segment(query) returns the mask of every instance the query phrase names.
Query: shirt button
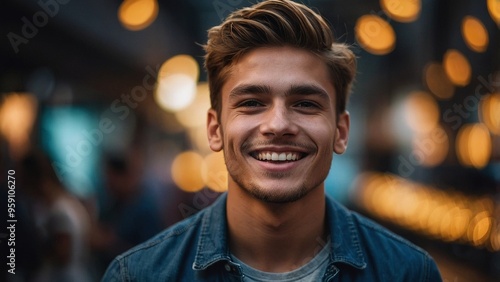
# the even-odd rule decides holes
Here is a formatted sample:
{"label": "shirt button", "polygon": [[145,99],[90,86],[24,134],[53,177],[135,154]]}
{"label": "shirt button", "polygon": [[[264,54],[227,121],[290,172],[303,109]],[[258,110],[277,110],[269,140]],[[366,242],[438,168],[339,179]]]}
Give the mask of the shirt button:
{"label": "shirt button", "polygon": [[231,267],[229,264],[225,264],[225,270],[229,272],[233,269]]}

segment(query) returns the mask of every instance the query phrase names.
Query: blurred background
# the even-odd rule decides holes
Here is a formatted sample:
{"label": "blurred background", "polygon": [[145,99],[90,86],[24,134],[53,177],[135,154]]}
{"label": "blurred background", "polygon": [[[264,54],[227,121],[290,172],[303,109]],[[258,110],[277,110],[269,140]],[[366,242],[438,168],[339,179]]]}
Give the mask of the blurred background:
{"label": "blurred background", "polygon": [[[221,154],[212,153],[207,146],[205,122],[209,101],[201,44],[206,43],[206,31],[223,20],[232,10],[258,2],[254,0],[196,0],[174,1],[138,0],[86,1],[64,0],[4,0],[0,6],[0,28],[2,36],[0,47],[0,129],[3,224],[15,218],[15,276],[7,273],[10,248],[7,244],[12,235],[6,227],[0,230],[1,264],[8,281],[97,281],[113,257],[176,222],[190,216],[209,205],[226,189],[227,174]],[[326,185],[328,194],[351,208],[372,218],[429,251],[436,259],[445,281],[495,281],[500,272],[500,1],[362,0],[302,0],[329,20],[338,41],[350,43],[359,59],[358,74],[348,106],[352,119],[349,147],[346,154],[335,157]],[[14,215],[7,214],[8,197],[15,199]],[[7,185],[8,175],[15,178],[16,189]]]}

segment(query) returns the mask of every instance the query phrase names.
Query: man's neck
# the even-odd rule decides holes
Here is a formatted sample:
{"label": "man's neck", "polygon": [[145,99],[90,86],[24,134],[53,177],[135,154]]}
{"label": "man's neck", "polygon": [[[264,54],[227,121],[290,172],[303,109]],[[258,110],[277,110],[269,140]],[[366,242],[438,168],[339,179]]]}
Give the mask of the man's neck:
{"label": "man's neck", "polygon": [[299,200],[291,203],[280,204],[266,203],[257,199],[238,188],[230,189],[228,193],[227,208],[227,214],[229,233],[230,249],[233,255],[250,266],[262,271],[273,272],[285,272],[293,270],[305,264],[310,260],[321,250],[322,244],[328,235],[325,223],[325,197],[323,188],[318,187]]}

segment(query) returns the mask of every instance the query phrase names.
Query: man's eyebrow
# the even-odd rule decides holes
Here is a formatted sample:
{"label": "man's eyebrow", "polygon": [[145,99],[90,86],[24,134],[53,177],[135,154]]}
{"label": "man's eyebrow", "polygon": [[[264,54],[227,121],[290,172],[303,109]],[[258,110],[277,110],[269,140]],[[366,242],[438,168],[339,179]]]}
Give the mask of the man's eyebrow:
{"label": "man's eyebrow", "polygon": [[236,87],[230,91],[230,97],[235,96],[237,96],[247,94],[267,94],[271,93],[271,89],[269,86],[265,85],[248,84],[244,84]]}
{"label": "man's eyebrow", "polygon": [[[319,95],[322,99],[330,100],[330,97],[326,91],[322,88],[316,85],[312,84],[296,84],[298,85],[293,85],[285,92],[285,96],[302,95]],[[267,85],[248,84],[244,84],[236,87],[230,91],[230,97],[233,97],[246,94],[268,94],[272,93],[271,87]]]}
{"label": "man's eyebrow", "polygon": [[312,84],[300,84],[296,85],[293,85],[287,90],[285,94],[286,96],[299,95],[318,95],[322,98],[330,101],[330,97],[326,91],[322,88],[316,85]]}

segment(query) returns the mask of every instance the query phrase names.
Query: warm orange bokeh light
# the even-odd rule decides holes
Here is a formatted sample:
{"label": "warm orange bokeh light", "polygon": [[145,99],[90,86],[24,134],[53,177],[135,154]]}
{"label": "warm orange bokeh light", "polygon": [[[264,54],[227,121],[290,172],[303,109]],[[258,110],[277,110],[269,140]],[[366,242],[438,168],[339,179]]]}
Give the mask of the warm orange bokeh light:
{"label": "warm orange bokeh light", "polygon": [[395,175],[372,172],[364,172],[356,178],[354,201],[365,210],[376,217],[428,236],[450,242],[460,242],[479,247],[485,247],[493,251],[500,251],[500,226],[493,217],[494,205],[492,199],[488,197],[475,197],[467,196],[458,192],[444,191],[406,180]]}
{"label": "warm orange bokeh light", "polygon": [[174,182],[178,187],[184,191],[189,192],[196,192],[200,190],[204,187],[204,182],[201,173],[201,169],[203,160],[202,156],[197,153],[193,151],[188,151],[180,154],[176,156],[172,164],[171,170],[172,178]]}
{"label": "warm orange bokeh light", "polygon": [[0,106],[0,133],[6,138],[9,143],[10,156],[16,159],[21,157],[28,149],[30,145],[30,136],[37,114],[37,101],[35,97],[29,94],[23,93],[10,93],[4,97],[3,101]]}
{"label": "warm orange bokeh light", "polygon": [[433,62],[428,64],[425,68],[424,74],[425,82],[430,91],[439,99],[448,99],[452,97],[454,93],[455,89],[454,85],[448,78],[441,64]]}
{"label": "warm orange bokeh light", "polygon": [[487,0],[487,5],[490,15],[495,22],[500,26],[500,1],[496,0]]}
{"label": "warm orange bokeh light", "polygon": [[381,0],[380,2],[383,10],[393,19],[397,21],[404,22],[411,22],[417,19],[421,10],[421,0]]}
{"label": "warm orange bokeh light", "polygon": [[394,30],[388,23],[378,16],[374,15],[364,15],[357,20],[355,27],[355,35],[357,40],[364,49],[369,52],[376,55],[383,55],[389,53],[394,49],[396,38]]}
{"label": "warm orange bokeh light", "polygon": [[228,174],[224,159],[223,152],[221,151],[219,152],[214,152],[206,156],[203,163],[202,170],[202,175],[205,182],[208,187],[213,190],[217,192],[223,192],[227,190]]}
{"label": "warm orange bokeh light", "polygon": [[439,108],[437,103],[432,96],[425,92],[417,91],[418,92],[413,92],[406,98],[405,107],[405,119],[407,123],[414,132],[421,133],[425,133],[429,132],[437,126],[439,119]]}
{"label": "warm orange bokeh light", "polygon": [[500,135],[500,92],[498,93],[490,94],[485,97],[481,102],[479,110],[480,117],[481,121],[485,124],[492,134]]}
{"label": "warm orange bokeh light", "polygon": [[457,136],[457,142],[456,149],[457,156],[461,164],[478,168],[482,168],[487,165],[491,155],[492,146],[489,132],[485,125],[481,124],[474,124],[470,125],[466,125],[461,128]]}
{"label": "warm orange bokeh light", "polygon": [[462,22],[461,31],[465,42],[470,49],[477,52],[484,52],[487,47],[489,42],[489,38],[488,33],[482,22],[478,19],[474,17],[470,16],[466,16]]}
{"label": "warm orange bokeh light", "polygon": [[448,77],[455,85],[461,86],[465,86],[470,83],[471,71],[471,67],[469,62],[465,56],[457,50],[453,49],[449,49],[444,55],[443,60],[443,65],[446,73]]}
{"label": "warm orange bokeh light", "polygon": [[122,25],[126,28],[130,30],[135,31],[141,30],[149,26],[156,18],[158,14],[159,9],[157,0],[124,0],[120,6],[118,13],[118,17]]}

